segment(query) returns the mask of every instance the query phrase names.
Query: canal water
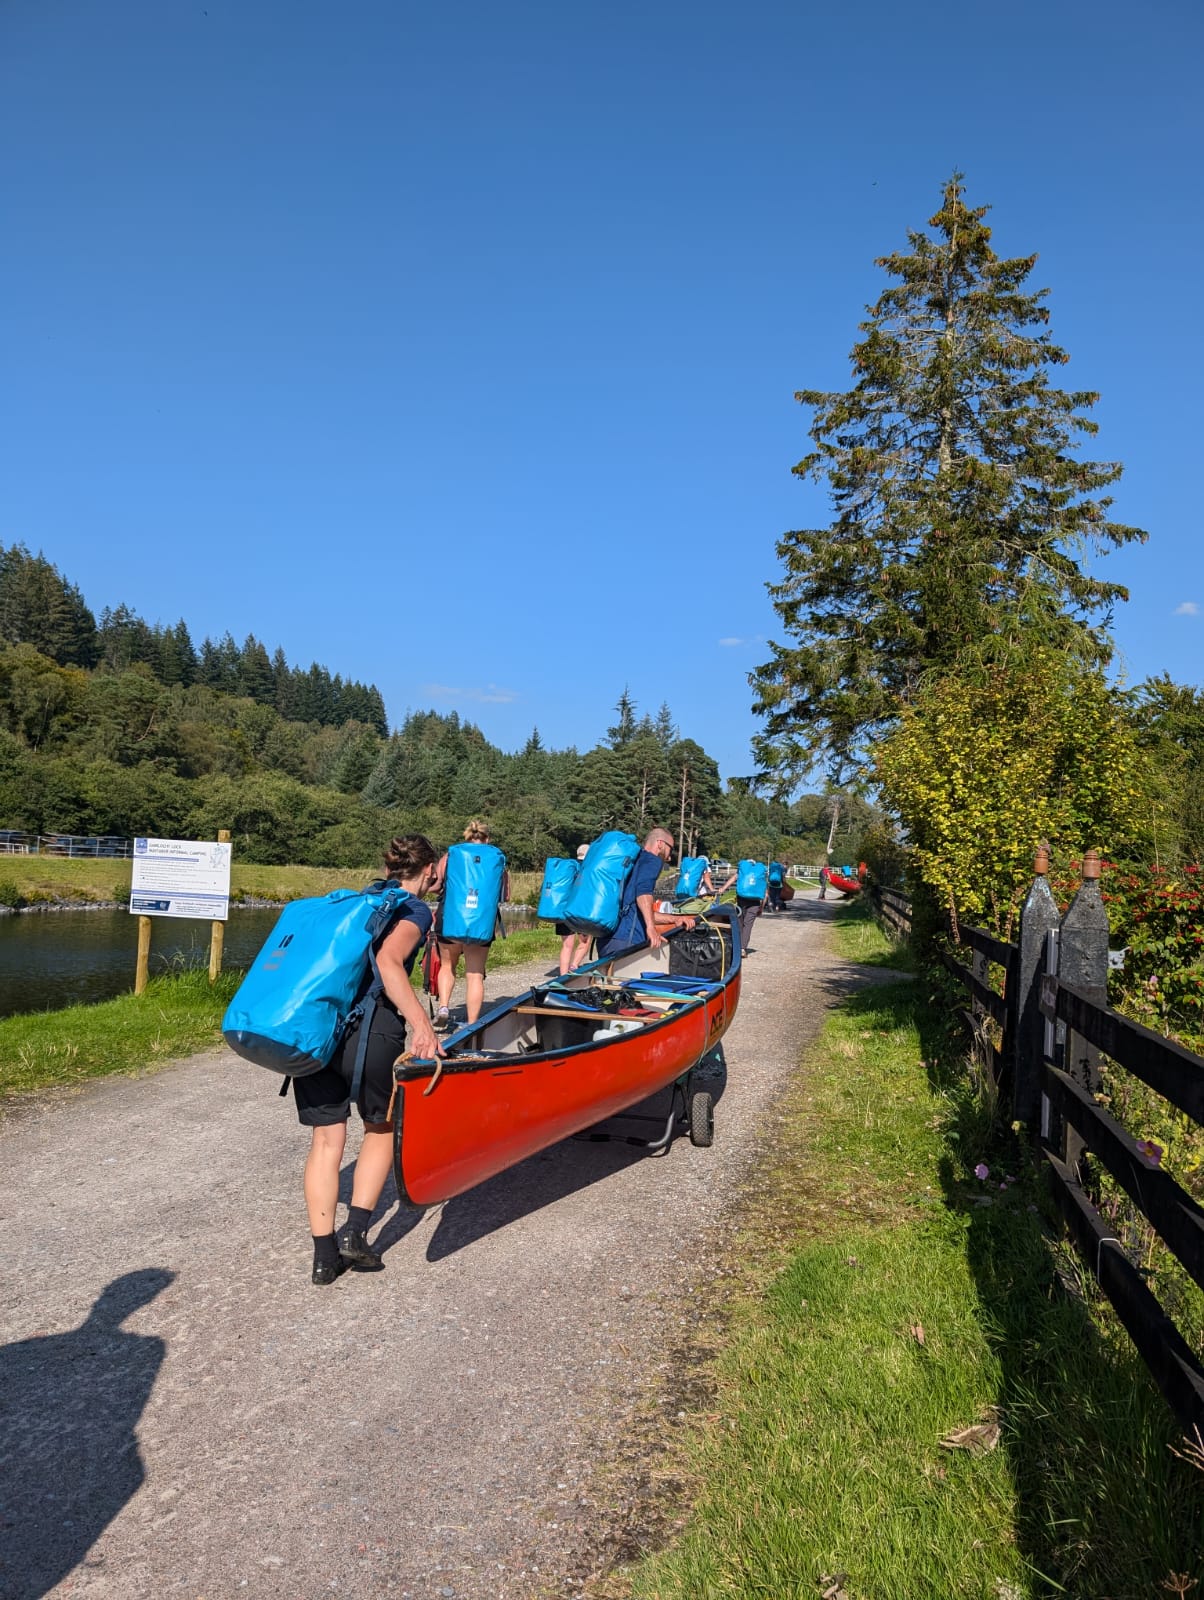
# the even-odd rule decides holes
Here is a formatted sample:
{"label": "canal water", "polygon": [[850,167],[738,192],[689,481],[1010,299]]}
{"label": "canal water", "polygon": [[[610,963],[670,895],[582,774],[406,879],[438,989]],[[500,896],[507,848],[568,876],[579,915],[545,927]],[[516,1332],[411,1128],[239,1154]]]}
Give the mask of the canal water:
{"label": "canal water", "polygon": [[[132,989],[135,969],[138,919],[127,911],[98,909],[0,916],[0,1017],[110,999]],[[160,917],[154,919],[150,968],[152,976],[186,965],[208,965],[210,923]],[[278,918],[280,907],[260,909],[232,907],[225,935],[223,965],[229,969],[245,969],[254,958]],[[532,925],[532,915],[525,907],[504,912],[506,929]]]}

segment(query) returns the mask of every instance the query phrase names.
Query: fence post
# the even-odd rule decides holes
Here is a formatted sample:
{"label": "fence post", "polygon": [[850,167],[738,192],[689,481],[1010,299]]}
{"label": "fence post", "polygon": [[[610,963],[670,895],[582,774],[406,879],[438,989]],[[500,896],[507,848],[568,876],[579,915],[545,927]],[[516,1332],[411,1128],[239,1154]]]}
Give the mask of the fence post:
{"label": "fence post", "polygon": [[[1101,860],[1094,848],[1084,854],[1081,886],[1062,920],[1059,941],[1058,980],[1082,992],[1092,1001],[1103,1006],[1107,1004],[1107,986],[1109,927],[1100,891]],[[1064,1071],[1090,1093],[1098,1091],[1100,1080],[1098,1048],[1067,1028],[1063,1062]],[[1084,1148],[1083,1139],[1068,1125],[1064,1129],[1063,1158],[1070,1170],[1077,1170]]]}
{"label": "fence post", "polygon": [[1049,858],[1048,846],[1042,842],[1037,851],[1034,866],[1034,880],[1021,910],[1015,995],[1008,997],[1012,1020],[1013,1086],[1013,1118],[1035,1131],[1039,1114],[1044,1038],[1044,1021],[1039,1009],[1041,979],[1044,971],[1046,936],[1049,930],[1059,926],[1060,916],[1047,881]]}

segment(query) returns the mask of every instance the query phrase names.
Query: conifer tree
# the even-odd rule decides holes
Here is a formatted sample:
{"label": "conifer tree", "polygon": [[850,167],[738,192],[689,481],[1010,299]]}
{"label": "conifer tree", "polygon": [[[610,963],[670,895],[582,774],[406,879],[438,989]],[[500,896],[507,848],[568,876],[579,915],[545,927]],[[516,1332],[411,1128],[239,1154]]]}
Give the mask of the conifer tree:
{"label": "conifer tree", "polygon": [[607,729],[607,738],[613,748],[618,749],[628,743],[636,736],[637,728],[635,715],[636,707],[626,685],[614,709],[617,714],[617,722]]}
{"label": "conifer tree", "polygon": [[394,733],[380,748],[376,762],[363,787],[362,796],[365,802],[385,809],[395,805],[404,797],[409,798],[405,782],[406,774],[406,748],[400,735]]}
{"label": "conifer tree", "polygon": [[196,651],[193,645],[189,630],[183,618],[177,622],[172,633],[175,660],[178,664],[181,682],[187,686],[196,681],[198,663]]}
{"label": "conifer tree", "polygon": [[274,705],[276,686],[272,664],[265,647],[253,634],[248,634],[240,654],[238,666],[238,692],[260,704]]}
{"label": "conifer tree", "polygon": [[97,659],[96,621],[77,586],[66,581],[52,564],[41,553],[34,557],[23,544],[6,548],[0,545],[0,642],[12,644],[31,643],[39,653],[62,664],[90,667]]}
{"label": "conifer tree", "polygon": [[778,544],[785,575],[769,589],[790,643],[772,643],[773,658],[754,672],[755,706],[767,722],[755,745],[760,766],[788,783],[821,755],[857,765],[873,736],[891,725],[926,677],[968,657],[1020,657],[1036,644],[1051,645],[1089,664],[1107,661],[1110,611],[1126,590],[1092,576],[1082,564],[1085,551],[1120,546],[1145,534],[1109,520],[1110,499],[1097,493],[1120,477],[1120,463],[1082,461],[1074,454],[1080,437],[1098,429],[1083,413],[1098,395],[1054,388],[1049,372],[1069,359],[1047,331],[1046,292],[1026,287],[1036,256],[1002,259],[993,252],[985,208],[965,205],[960,173],[952,175],[928,233],[909,232],[909,249],[878,261],[894,281],[871,307],[852,355],[854,387],[845,393],[802,390],[795,398],[815,411],[810,434],[817,447],[792,470],[828,484],[836,517],[831,526],[788,533]]}

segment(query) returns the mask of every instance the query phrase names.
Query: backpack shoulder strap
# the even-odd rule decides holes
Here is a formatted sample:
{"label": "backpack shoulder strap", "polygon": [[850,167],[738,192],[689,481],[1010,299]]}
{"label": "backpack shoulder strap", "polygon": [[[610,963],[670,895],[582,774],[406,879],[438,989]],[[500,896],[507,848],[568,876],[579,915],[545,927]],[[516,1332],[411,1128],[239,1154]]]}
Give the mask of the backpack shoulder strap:
{"label": "backpack shoulder strap", "polygon": [[[356,1009],[359,1014],[359,1031],[350,1089],[350,1102],[357,1105],[365,1063],[371,1024],[384,988],[376,957],[376,950],[398,918],[408,910],[425,905],[422,900],[397,886],[391,886],[382,893],[381,902],[368,922],[369,943],[368,956],[372,977],[369,987]],[[422,931],[418,949],[426,939],[426,931]],[[365,893],[379,892],[374,884]]]}

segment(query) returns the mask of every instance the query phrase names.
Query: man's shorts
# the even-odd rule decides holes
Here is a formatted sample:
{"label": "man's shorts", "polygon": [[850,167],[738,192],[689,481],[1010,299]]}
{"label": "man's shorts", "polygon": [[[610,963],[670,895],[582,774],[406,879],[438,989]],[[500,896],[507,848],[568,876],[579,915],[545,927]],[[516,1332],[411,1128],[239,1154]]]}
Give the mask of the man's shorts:
{"label": "man's shorts", "polygon": [[[305,1126],[332,1126],[349,1120],[350,1092],[360,1031],[357,1027],[349,1033],[330,1064],[315,1073],[291,1080],[300,1123]],[[398,1015],[385,1006],[378,1006],[372,1021],[358,1101],[358,1111],[366,1124],[386,1123],[394,1084],[393,1065],[405,1049],[405,1024]]]}

